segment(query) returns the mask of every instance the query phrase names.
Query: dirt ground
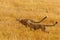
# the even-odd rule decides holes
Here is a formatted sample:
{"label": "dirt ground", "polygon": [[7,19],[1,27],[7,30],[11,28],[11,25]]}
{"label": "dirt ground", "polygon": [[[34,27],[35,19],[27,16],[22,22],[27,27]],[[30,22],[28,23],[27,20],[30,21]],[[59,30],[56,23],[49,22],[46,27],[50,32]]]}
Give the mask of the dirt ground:
{"label": "dirt ground", "polygon": [[[60,40],[60,0],[0,0],[0,40]],[[26,27],[17,21],[16,20],[18,17],[19,19],[22,18],[32,19],[36,21],[40,20],[44,17],[47,16],[46,20],[45,20],[40,24],[52,24],[57,21],[58,23],[58,24],[52,27],[46,27],[46,31],[50,32],[49,33],[49,34],[42,31],[40,30],[42,29],[34,30],[30,30],[30,28],[28,27]]]}

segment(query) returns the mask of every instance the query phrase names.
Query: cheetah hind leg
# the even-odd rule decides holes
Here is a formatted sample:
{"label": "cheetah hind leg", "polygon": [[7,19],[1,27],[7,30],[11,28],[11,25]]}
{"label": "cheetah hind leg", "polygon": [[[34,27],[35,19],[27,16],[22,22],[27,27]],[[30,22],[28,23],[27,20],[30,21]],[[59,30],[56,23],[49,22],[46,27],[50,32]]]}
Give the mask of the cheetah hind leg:
{"label": "cheetah hind leg", "polygon": [[43,27],[40,29],[44,32],[49,33],[49,32],[45,30],[47,28]]}

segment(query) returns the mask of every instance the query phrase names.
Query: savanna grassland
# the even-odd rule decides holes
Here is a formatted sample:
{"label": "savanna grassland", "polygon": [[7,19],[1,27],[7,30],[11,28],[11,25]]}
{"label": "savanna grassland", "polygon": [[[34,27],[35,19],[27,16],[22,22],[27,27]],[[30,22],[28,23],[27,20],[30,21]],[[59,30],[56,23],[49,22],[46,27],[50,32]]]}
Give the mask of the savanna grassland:
{"label": "savanna grassland", "polygon": [[[0,0],[0,40],[60,40],[60,0]],[[49,34],[42,31],[40,30],[42,29],[34,30],[30,30],[30,29],[28,26],[27,28],[16,20],[17,18],[21,19],[20,18],[32,19],[36,21],[40,20],[44,17],[47,16],[47,18],[42,22],[40,23],[43,24],[52,24],[56,22],[57,20],[58,24],[56,26],[50,27],[46,27],[46,31],[50,32],[49,33]]]}

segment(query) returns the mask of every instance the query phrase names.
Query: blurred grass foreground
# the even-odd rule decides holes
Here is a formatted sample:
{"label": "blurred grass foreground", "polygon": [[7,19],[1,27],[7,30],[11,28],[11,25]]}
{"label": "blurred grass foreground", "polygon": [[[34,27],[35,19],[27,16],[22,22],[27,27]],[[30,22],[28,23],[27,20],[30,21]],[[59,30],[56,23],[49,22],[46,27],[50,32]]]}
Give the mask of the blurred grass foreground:
{"label": "blurred grass foreground", "polygon": [[[60,40],[60,24],[59,26],[60,22],[60,0],[0,0],[0,40]],[[56,26],[52,27],[46,27],[46,31],[50,32],[49,33],[49,34],[42,31],[40,30],[42,29],[34,30],[30,30],[30,28],[28,27],[26,27],[17,21],[16,20],[18,17],[19,19],[22,18],[32,19],[36,21],[40,20],[44,17],[47,16],[49,17],[40,24],[51,24],[57,21],[58,21],[58,24]]]}

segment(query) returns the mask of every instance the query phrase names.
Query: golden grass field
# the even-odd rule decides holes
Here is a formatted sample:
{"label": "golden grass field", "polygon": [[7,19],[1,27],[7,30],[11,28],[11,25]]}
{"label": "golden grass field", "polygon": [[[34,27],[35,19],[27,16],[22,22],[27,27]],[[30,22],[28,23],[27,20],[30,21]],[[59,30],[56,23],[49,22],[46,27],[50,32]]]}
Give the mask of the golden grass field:
{"label": "golden grass field", "polygon": [[[0,0],[0,40],[60,40],[60,24],[59,26],[60,22],[60,0]],[[47,16],[49,17],[40,24],[52,24],[57,21],[58,21],[58,24],[56,26],[50,27],[46,27],[46,31],[50,32],[49,33],[49,34],[42,31],[40,30],[42,29],[36,30],[30,30],[30,29],[28,26],[27,28],[23,25],[17,21],[16,20],[18,17],[19,19],[22,18],[32,19],[36,21],[40,20],[44,17]]]}

